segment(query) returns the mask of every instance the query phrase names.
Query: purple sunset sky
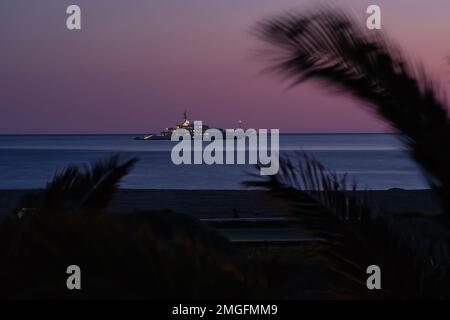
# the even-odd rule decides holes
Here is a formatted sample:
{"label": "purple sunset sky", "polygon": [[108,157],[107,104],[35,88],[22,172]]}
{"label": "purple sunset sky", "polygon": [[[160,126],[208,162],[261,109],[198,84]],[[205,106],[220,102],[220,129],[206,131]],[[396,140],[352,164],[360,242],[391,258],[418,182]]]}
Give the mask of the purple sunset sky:
{"label": "purple sunset sky", "polygon": [[[311,8],[316,1],[270,0],[44,0],[36,1],[2,0],[0,4],[0,134],[19,133],[133,133],[154,132],[179,122],[184,109],[188,109],[191,118],[201,120],[213,127],[234,128],[241,119],[246,127],[261,128],[280,128],[282,132],[380,132],[388,128],[356,101],[332,93],[311,83],[286,91],[286,85],[274,76],[259,73],[267,65],[261,60],[255,59],[254,52],[261,45],[250,33],[253,25],[261,19],[289,9]],[[351,7],[365,24],[365,10],[370,3],[381,5],[383,30],[400,44],[412,58],[422,60],[430,72],[445,88],[449,87],[450,69],[444,57],[450,54],[450,0],[422,0],[370,1],[345,0],[331,2],[344,8]],[[82,31],[68,31],[65,27],[65,9],[70,4],[78,4],[82,10]]]}

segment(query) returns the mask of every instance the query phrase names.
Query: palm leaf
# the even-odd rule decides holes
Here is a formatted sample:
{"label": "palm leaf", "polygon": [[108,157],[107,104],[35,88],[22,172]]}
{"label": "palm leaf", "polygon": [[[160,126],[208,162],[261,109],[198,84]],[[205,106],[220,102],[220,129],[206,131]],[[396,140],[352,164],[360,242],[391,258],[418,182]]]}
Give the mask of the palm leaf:
{"label": "palm leaf", "polygon": [[[373,264],[380,266],[383,277],[383,290],[381,296],[393,296],[397,298],[414,298],[449,297],[450,293],[445,283],[449,283],[450,273],[442,271],[449,269],[448,248],[445,241],[436,246],[415,235],[408,229],[400,228],[394,219],[387,215],[373,213],[358,190],[356,183],[350,183],[345,175],[341,176],[327,168],[312,156],[301,151],[294,156],[285,156],[280,159],[280,169],[277,175],[267,177],[263,180],[259,179],[245,183],[246,185],[268,188],[273,197],[291,204],[290,214],[294,215],[300,223],[293,225],[303,231],[307,231],[321,238],[326,247],[324,251],[328,258],[328,267],[348,279],[351,284],[359,286],[360,294],[367,295],[366,281],[367,277],[366,268]],[[440,252],[434,252],[439,246]]]}
{"label": "palm leaf", "polygon": [[106,209],[114,194],[117,190],[121,180],[135,165],[138,160],[134,158],[123,161],[122,162],[117,154],[107,159],[95,162],[93,165],[87,165],[82,168],[75,166],[71,166],[61,171],[56,173],[54,178],[49,182],[44,190],[29,200],[22,203],[20,208],[32,208],[41,212],[57,212],[78,211],[99,213]]}
{"label": "palm leaf", "polygon": [[[280,169],[278,175],[268,176],[266,180],[259,179],[252,181],[244,182],[246,186],[261,187],[269,189],[273,197],[291,204],[291,212],[300,222],[294,225],[304,232],[308,232],[322,239],[323,243],[330,247],[329,252],[340,266],[336,267],[341,274],[345,274],[352,280],[361,283],[364,273],[362,266],[367,266],[372,259],[371,252],[364,236],[368,224],[371,218],[371,211],[361,198],[356,195],[356,186],[348,183],[346,176],[340,177],[335,173],[329,170],[312,156],[303,152],[299,152],[294,156],[280,158]],[[349,187],[353,190],[348,192]]]}
{"label": "palm leaf", "polygon": [[439,89],[426,73],[422,67],[409,62],[397,47],[385,38],[381,33],[366,30],[351,17],[336,9],[332,11],[325,8],[306,14],[286,14],[264,21],[257,25],[256,35],[267,44],[267,48],[262,52],[271,58],[272,70],[291,80],[293,86],[309,79],[316,80],[342,90],[367,103],[370,108],[402,133],[404,142],[410,149],[413,157],[421,166],[431,186],[436,192],[445,211],[450,215],[450,171],[448,167],[450,160],[450,126],[445,104],[439,93]]}
{"label": "palm leaf", "polygon": [[128,174],[138,161],[134,158],[121,163],[118,155],[115,155],[104,161],[100,161],[94,164],[92,170],[86,169],[85,174],[90,181],[91,185],[90,191],[86,193],[82,199],[81,206],[88,211],[100,211],[106,208],[111,200],[114,194],[118,189],[120,180]]}

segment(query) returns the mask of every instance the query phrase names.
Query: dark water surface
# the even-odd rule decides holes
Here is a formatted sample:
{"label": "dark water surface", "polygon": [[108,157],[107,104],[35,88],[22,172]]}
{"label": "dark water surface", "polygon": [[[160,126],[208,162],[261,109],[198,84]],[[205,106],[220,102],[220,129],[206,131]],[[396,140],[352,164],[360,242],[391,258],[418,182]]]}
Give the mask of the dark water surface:
{"label": "dark water surface", "polygon": [[[242,189],[241,182],[248,179],[247,173],[255,170],[252,165],[183,165],[177,166],[172,163],[170,153],[175,143],[170,141],[142,141],[134,140],[135,135],[0,135],[0,189],[25,189],[43,187],[47,181],[51,179],[57,169],[61,169],[70,164],[83,164],[118,152],[126,156],[137,156],[140,160],[138,165],[124,181],[121,187],[141,189]],[[401,144],[397,135],[387,134],[310,134],[306,135],[280,135],[281,154],[299,150],[305,150],[311,152],[329,167],[341,173],[347,173],[358,182],[361,187],[381,190],[390,188],[419,189],[428,188],[416,164],[409,159],[408,153]]]}

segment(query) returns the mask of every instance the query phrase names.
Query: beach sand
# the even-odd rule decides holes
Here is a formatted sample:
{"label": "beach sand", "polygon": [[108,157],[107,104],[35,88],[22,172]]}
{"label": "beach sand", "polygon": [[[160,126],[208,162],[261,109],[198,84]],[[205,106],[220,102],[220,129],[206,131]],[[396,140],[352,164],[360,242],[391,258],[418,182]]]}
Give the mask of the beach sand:
{"label": "beach sand", "polygon": [[[112,202],[110,210],[114,212],[125,213],[135,210],[167,210],[192,215],[199,218],[224,217],[264,217],[282,214],[288,209],[275,202],[267,195],[267,191],[259,190],[153,190],[121,189],[117,194]],[[371,191],[367,193],[368,203],[376,210],[387,210],[395,212],[415,212],[438,213],[438,207],[430,190],[412,190],[393,189],[384,191]],[[21,198],[26,194],[28,190],[0,190],[0,215],[8,214],[16,208]]]}

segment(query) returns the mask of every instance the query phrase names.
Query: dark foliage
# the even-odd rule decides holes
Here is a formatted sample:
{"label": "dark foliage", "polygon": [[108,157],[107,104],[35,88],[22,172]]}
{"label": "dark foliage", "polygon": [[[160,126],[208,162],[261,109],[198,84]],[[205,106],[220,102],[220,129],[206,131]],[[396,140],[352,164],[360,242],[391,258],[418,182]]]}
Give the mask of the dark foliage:
{"label": "dark foliage", "polygon": [[271,69],[292,80],[292,86],[309,79],[317,80],[342,90],[364,101],[380,116],[401,132],[405,143],[410,147],[413,157],[422,167],[430,184],[436,192],[446,213],[450,214],[450,171],[448,167],[450,160],[450,126],[446,106],[439,96],[439,90],[421,66],[416,66],[408,61],[402,53],[379,32],[366,30],[361,24],[356,22],[349,16],[335,8],[331,10],[326,8],[307,13],[289,13],[261,22],[256,29],[257,36],[269,46],[263,53],[270,57],[273,64]]}
{"label": "dark foliage", "polygon": [[[444,232],[442,236],[436,236],[436,226],[429,228],[434,233],[430,236],[412,229],[411,224],[398,222],[399,218],[388,215],[374,215],[357,192],[357,186],[348,182],[346,176],[339,176],[325,167],[311,156],[305,153],[300,153],[293,157],[280,158],[280,169],[279,173],[266,179],[247,182],[246,185],[268,188],[274,197],[291,204],[291,213],[300,220],[295,226],[303,232],[309,232],[321,238],[324,248],[320,253],[326,255],[328,267],[347,278],[355,296],[370,298],[450,298],[450,258],[448,245],[450,238],[449,232]],[[382,271],[382,291],[368,292],[366,285],[366,268],[370,265],[379,265]]]}
{"label": "dark foliage", "polygon": [[[221,298],[256,297],[263,296],[264,278],[236,254],[228,240],[197,220],[169,212],[137,212],[130,214],[108,214],[108,206],[120,181],[136,163],[135,158],[121,163],[117,155],[83,169],[73,166],[57,174],[44,190],[36,192],[25,198],[17,213],[0,221],[0,298],[14,299],[19,298],[118,298],[122,299],[143,298],[159,299],[190,298],[217,299]],[[82,290],[69,291],[66,285],[66,268],[73,264],[80,266],[82,273]]]}
{"label": "dark foliage", "polygon": [[20,208],[28,211],[55,212],[81,211],[96,214],[103,212],[107,207],[112,197],[117,190],[121,179],[129,173],[131,169],[135,166],[137,159],[131,159],[121,162],[119,155],[114,155],[107,159],[95,162],[93,165],[87,165],[83,168],[76,166],[71,166],[57,173],[51,182],[49,182],[45,189],[28,195],[21,203]]}
{"label": "dark foliage", "polygon": [[[10,217],[0,224],[0,297],[9,299],[26,298],[99,298],[140,299],[149,298],[153,299],[198,298],[211,299],[243,297],[250,294],[257,295],[256,281],[250,286],[244,263],[238,259],[231,249],[229,242],[213,230],[194,220],[166,212],[142,212],[133,214],[99,215],[87,219],[86,214],[78,213],[58,215],[47,215],[27,214],[22,218]],[[72,264],[79,265],[82,271],[82,290],[68,291],[66,285],[66,268]]]}

